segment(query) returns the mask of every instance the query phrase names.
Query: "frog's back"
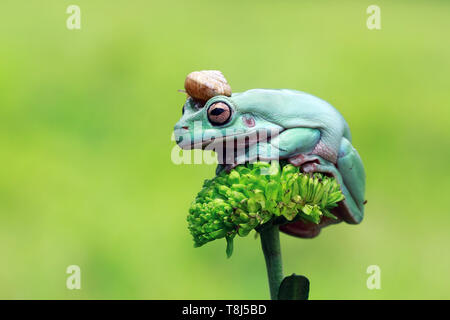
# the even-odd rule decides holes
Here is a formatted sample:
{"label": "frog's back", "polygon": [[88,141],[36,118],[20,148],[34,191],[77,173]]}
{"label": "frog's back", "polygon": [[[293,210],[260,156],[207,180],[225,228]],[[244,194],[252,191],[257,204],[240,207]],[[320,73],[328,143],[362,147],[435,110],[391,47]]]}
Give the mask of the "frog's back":
{"label": "frog's back", "polygon": [[323,143],[337,151],[342,137],[344,137],[351,141],[351,137],[349,127],[342,115],[329,103],[313,95],[299,91],[287,89],[253,89],[240,93],[233,94],[232,99],[236,104],[236,108],[242,113],[247,113],[255,114],[286,129],[301,127],[315,128],[321,131],[321,138]]}

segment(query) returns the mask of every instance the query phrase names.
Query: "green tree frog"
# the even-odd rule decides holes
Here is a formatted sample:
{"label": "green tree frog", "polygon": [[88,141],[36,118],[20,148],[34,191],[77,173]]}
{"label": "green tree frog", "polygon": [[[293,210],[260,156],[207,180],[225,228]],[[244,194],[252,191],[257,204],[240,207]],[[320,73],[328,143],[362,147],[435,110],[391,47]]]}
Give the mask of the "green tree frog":
{"label": "green tree frog", "polygon": [[225,95],[218,94],[204,100],[189,96],[183,107],[183,115],[175,126],[175,135],[177,144],[184,149],[200,148],[204,149],[214,147],[222,161],[219,161],[217,172],[229,169],[239,164],[259,160],[283,160],[301,168],[304,173],[321,172],[337,179],[345,198],[333,212],[339,220],[326,218],[318,225],[298,221],[280,226],[280,230],[288,234],[304,238],[311,238],[318,235],[322,227],[342,221],[355,225],[362,221],[364,212],[365,173],[362,161],[358,153],[352,145],[349,127],[342,115],[327,102],[310,94],[288,89],[253,89],[244,92]]}

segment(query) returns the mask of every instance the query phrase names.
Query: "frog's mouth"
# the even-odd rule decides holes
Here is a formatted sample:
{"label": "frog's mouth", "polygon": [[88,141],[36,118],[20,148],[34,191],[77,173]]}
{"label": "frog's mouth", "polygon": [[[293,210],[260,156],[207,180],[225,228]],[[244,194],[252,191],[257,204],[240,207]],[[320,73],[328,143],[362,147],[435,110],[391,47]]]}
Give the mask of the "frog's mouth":
{"label": "frog's mouth", "polygon": [[[269,136],[266,133],[262,134],[257,133],[229,136],[225,137],[222,139],[215,140],[208,146],[213,146],[218,158],[218,164],[217,173],[219,173],[223,170],[230,171],[237,166],[258,161],[264,161],[269,162],[272,160],[281,160],[280,155],[284,150],[278,146],[275,146],[270,143],[272,139],[282,132],[281,131]],[[270,145],[272,149],[272,155],[270,156],[262,154],[257,149],[262,147],[262,144]]]}
{"label": "frog's mouth", "polygon": [[256,148],[256,144],[265,143],[270,144],[271,139],[279,135],[284,130],[278,130],[273,132],[264,130],[262,131],[255,130],[249,132],[233,134],[215,137],[207,137],[200,140],[190,140],[188,136],[186,140],[183,136],[177,143],[180,148],[187,150],[195,149],[210,150],[214,151],[217,155],[219,167],[218,168],[218,173],[225,169],[229,172],[229,171],[238,165],[259,161],[281,160],[280,151],[285,151],[278,146],[270,145],[274,150],[272,157],[266,157],[262,156],[257,152],[250,152],[250,148]]}

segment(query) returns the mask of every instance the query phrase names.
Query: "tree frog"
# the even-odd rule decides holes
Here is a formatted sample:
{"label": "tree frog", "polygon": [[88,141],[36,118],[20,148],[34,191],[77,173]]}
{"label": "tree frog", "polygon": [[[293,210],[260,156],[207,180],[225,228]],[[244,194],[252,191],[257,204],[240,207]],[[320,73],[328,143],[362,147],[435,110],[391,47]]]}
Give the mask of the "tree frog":
{"label": "tree frog", "polygon": [[[358,153],[352,145],[349,127],[342,115],[331,105],[318,97],[299,91],[284,89],[254,89],[239,93],[227,95],[216,95],[204,101],[189,97],[183,107],[183,115],[175,126],[176,143],[183,149],[208,148],[208,145],[224,146],[222,153],[218,151],[223,160],[218,166],[217,172],[228,170],[238,164],[257,160],[281,159],[301,168],[304,173],[321,172],[337,179],[345,198],[334,212],[338,220],[324,218],[319,225],[301,222],[295,222],[280,226],[280,230],[291,235],[309,239],[318,235],[322,227],[342,221],[355,225],[362,221],[364,211],[365,173],[362,161]],[[234,152],[240,145],[243,152]]]}

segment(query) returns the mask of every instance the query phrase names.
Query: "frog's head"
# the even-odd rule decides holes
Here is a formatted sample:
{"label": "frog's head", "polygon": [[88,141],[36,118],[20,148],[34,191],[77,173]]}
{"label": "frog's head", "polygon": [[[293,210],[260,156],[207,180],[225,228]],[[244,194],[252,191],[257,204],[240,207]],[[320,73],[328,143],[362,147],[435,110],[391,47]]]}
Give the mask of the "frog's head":
{"label": "frog's head", "polygon": [[183,107],[182,116],[175,126],[175,131],[176,141],[179,146],[184,149],[202,148],[203,149],[213,142],[216,143],[234,140],[238,140],[238,138],[248,136],[259,129],[262,129],[262,123],[257,123],[254,115],[246,113],[242,114],[238,105],[236,105],[232,98],[239,94],[235,94],[231,97],[220,95],[214,97],[205,102],[189,97]]}
{"label": "frog's head", "polygon": [[[182,116],[175,126],[174,130],[176,143],[183,149],[208,149],[215,150],[219,155],[229,153],[229,149],[233,149],[233,154],[236,155],[240,152],[244,152],[251,145],[259,142],[264,139],[270,139],[271,131],[281,128],[267,120],[254,108],[248,109],[246,99],[239,99],[240,93],[231,94],[231,90],[224,90],[219,87],[214,93],[211,89],[212,85],[206,85],[203,83],[194,82],[192,86],[188,80],[191,74],[185,83],[185,87],[188,97],[183,107]],[[234,163],[235,157],[230,160]],[[205,93],[205,89],[210,91]],[[199,87],[204,90],[198,90]],[[228,161],[222,158],[223,161]]]}

